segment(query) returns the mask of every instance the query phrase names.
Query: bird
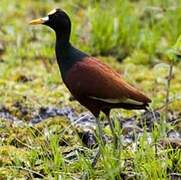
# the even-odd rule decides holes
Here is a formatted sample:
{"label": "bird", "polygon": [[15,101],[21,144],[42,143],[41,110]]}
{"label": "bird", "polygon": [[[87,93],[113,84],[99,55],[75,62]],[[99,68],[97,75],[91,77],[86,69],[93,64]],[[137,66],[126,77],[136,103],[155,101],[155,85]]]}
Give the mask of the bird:
{"label": "bird", "polygon": [[71,21],[69,16],[63,9],[56,8],[49,12],[47,16],[30,21],[30,24],[33,25],[42,24],[48,26],[54,30],[56,36],[55,51],[57,62],[61,73],[62,79],[64,83],[72,95],[78,102],[89,110],[95,117],[97,125],[99,138],[102,139],[103,133],[99,118],[100,112],[103,112],[107,117],[114,140],[115,148],[117,145],[117,137],[114,128],[114,124],[110,117],[111,109],[118,108],[126,109],[130,110],[137,109],[147,109],[151,100],[146,95],[136,88],[124,80],[124,79],[119,73],[115,71],[95,57],[93,57],[82,51],[74,47],[70,41],[71,29]]}

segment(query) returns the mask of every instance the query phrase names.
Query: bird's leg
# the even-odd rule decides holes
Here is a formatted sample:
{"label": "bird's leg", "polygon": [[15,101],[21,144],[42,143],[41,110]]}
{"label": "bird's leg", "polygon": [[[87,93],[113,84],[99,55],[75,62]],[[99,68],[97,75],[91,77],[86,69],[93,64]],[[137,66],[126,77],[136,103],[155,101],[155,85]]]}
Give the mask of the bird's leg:
{"label": "bird's leg", "polygon": [[120,149],[120,145],[119,138],[115,131],[115,128],[113,122],[110,117],[109,114],[106,114],[106,116],[108,120],[109,125],[113,136],[114,149],[113,153],[114,151],[114,156],[116,159],[115,160],[117,161],[115,161],[118,166],[120,163],[120,151],[121,153]]}
{"label": "bird's leg", "polygon": [[102,130],[101,124],[98,117],[96,117],[96,122],[98,130],[98,137],[100,142],[98,150],[96,153],[96,154],[92,162],[92,167],[94,168],[96,166],[97,162],[100,157],[101,153],[101,149],[104,145],[105,144],[104,137],[103,128]]}
{"label": "bird's leg", "polygon": [[118,148],[118,142],[119,144],[118,139],[118,138],[115,131],[113,122],[110,117],[111,116],[107,115],[106,116],[108,120],[109,125],[113,136],[114,146],[115,150],[119,149]]}
{"label": "bird's leg", "polygon": [[102,129],[100,121],[98,117],[96,117],[96,122],[98,130],[98,137],[101,143],[102,146],[104,143],[104,138],[103,140],[104,136],[103,129]]}
{"label": "bird's leg", "polygon": [[100,157],[101,153],[99,148],[98,151],[96,153],[94,158],[92,162],[92,167],[94,168],[96,166],[97,162]]}

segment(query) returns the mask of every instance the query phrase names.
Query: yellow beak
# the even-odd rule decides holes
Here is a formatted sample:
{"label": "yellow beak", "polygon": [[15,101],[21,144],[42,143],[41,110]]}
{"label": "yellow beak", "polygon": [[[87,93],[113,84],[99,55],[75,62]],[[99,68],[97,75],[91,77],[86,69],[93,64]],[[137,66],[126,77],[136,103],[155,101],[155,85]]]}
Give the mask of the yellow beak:
{"label": "yellow beak", "polygon": [[33,25],[42,24],[49,20],[49,19],[48,15],[47,17],[36,19],[29,22],[30,25]]}

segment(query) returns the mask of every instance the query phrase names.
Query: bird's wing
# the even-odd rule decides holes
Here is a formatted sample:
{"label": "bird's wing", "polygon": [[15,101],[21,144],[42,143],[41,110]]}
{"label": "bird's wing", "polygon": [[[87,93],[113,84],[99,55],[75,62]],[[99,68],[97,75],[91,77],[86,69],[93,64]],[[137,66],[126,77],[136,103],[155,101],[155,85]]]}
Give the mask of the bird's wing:
{"label": "bird's wing", "polygon": [[121,78],[120,74],[114,71],[109,67],[96,59],[91,57],[89,57],[84,60],[77,62],[70,70],[67,75],[66,81],[65,82],[67,86],[74,96],[84,96],[88,97],[92,99],[103,101],[109,103],[124,103],[140,105],[143,104],[147,104],[151,100],[148,98],[138,90],[126,82]]}

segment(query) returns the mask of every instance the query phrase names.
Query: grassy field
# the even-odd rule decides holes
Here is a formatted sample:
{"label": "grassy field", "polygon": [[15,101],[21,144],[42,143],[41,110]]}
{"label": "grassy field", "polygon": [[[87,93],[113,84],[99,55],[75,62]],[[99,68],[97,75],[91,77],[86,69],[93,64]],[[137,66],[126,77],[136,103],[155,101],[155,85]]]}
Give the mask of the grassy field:
{"label": "grassy field", "polygon": [[[168,132],[172,131],[181,132],[181,99],[181,62],[177,61],[174,63],[170,88],[170,103],[168,109],[168,116],[176,118],[176,124],[167,123],[164,109],[160,112],[161,120],[155,124],[151,132],[148,132],[146,127],[142,128],[142,136],[136,138],[134,146],[121,144],[119,157],[115,154],[111,142],[102,148],[102,155],[95,169],[92,168],[90,158],[97,150],[85,148],[77,134],[76,128],[71,127],[66,117],[54,117],[32,126],[27,123],[41,107],[72,107],[76,112],[81,113],[87,110],[75,101],[70,101],[70,94],[62,82],[54,52],[55,37],[52,31],[46,27],[40,26],[32,27],[27,23],[32,19],[44,16],[52,9],[56,7],[62,8],[70,15],[72,22],[72,31],[71,42],[77,47],[86,52],[99,58],[123,75],[125,79],[146,93],[152,100],[151,109],[158,109],[165,104],[168,87],[168,77],[171,60],[168,52],[174,45],[181,33],[181,0],[118,0],[112,1],[98,0],[73,0],[62,1],[54,0],[34,0],[30,1],[22,0],[1,0],[0,5],[0,102],[1,110],[5,109],[13,116],[21,120],[23,124],[16,123],[0,118],[0,179],[32,179],[36,178],[53,179],[83,179],[87,173],[89,179],[125,179],[170,179],[173,174],[179,178],[181,174],[181,152],[179,148],[163,145],[163,139],[168,139]],[[116,121],[120,112],[123,117],[130,117],[135,114],[139,117],[140,113],[136,111],[114,110],[112,114]],[[105,133],[110,137],[110,131],[106,126]],[[121,137],[124,131],[118,128]],[[69,157],[71,151],[74,158]],[[176,144],[180,143],[180,137]]]}

